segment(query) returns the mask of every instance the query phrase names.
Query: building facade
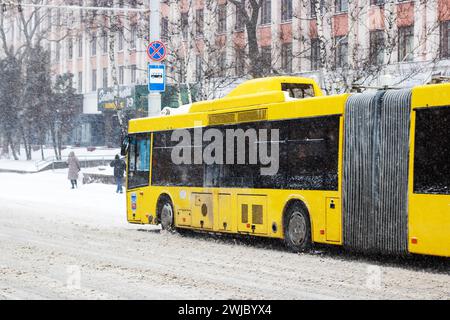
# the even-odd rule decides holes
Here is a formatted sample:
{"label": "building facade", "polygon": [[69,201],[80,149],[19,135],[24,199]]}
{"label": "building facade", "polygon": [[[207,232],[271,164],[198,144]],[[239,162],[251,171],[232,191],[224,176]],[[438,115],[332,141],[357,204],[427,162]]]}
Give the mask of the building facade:
{"label": "building facade", "polygon": [[[233,2],[223,0],[211,1],[195,0],[169,1],[169,31],[173,49],[181,47],[178,60],[189,59],[188,68],[177,68],[187,73],[188,81],[198,81],[212,74],[205,65],[211,64],[217,71],[215,75],[219,78],[224,76],[240,78],[248,75],[251,59],[255,57],[266,62],[267,68],[263,74],[293,74],[314,77],[328,93],[347,91],[354,85],[377,86],[408,86],[426,82],[436,75],[450,76],[449,60],[450,54],[450,0],[390,0],[262,0],[255,29],[259,49],[259,53],[249,47],[249,21],[242,17],[242,9]],[[247,1],[247,14],[252,15],[252,5]]]}
{"label": "building facade", "polygon": [[[161,2],[161,39],[167,43],[170,54],[166,61],[171,97],[164,97],[162,102],[176,106],[197,99],[217,98],[241,81],[254,75],[253,65],[258,64],[261,68],[259,75],[284,74],[301,75],[315,78],[328,93],[348,91],[355,85],[370,86],[406,86],[429,82],[432,76],[450,76],[450,0],[278,0],[257,0],[258,7],[252,7],[252,2],[245,1],[246,7],[238,6],[239,1],[167,0]],[[114,88],[133,88],[147,84],[148,11],[100,11],[73,9],[66,6],[102,7],[137,9],[149,9],[149,0],[73,0],[69,1],[43,1],[61,6],[54,8],[22,8],[31,12],[33,22],[25,28],[37,29],[36,40],[51,52],[53,74],[73,73],[77,92],[83,95],[83,108],[84,118],[94,115],[94,121],[85,121],[76,135],[83,137],[81,144],[93,143],[88,133],[99,129],[91,126],[98,122],[98,115],[105,115],[104,130],[116,126],[113,113],[99,102],[99,94]],[[7,41],[12,47],[19,48],[27,39],[22,23],[12,11],[5,25]],[[257,49],[251,46],[252,37],[256,37]],[[142,102],[127,109],[142,108]],[[138,117],[144,113],[139,109]]]}

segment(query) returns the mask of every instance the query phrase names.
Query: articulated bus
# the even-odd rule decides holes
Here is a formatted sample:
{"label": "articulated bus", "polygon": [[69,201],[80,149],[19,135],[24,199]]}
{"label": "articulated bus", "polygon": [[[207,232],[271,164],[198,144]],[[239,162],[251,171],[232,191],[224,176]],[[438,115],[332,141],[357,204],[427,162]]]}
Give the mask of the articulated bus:
{"label": "articulated bus", "polygon": [[[194,103],[186,113],[130,120],[129,134],[123,146],[123,154],[127,154],[127,220],[135,224],[161,224],[163,229],[180,231],[188,229],[206,232],[248,235],[283,239],[288,247],[296,252],[307,250],[315,243],[343,246],[354,251],[397,255],[416,254],[450,256],[450,84],[428,85],[399,90],[382,90],[378,92],[324,96],[316,83],[311,79],[292,77],[275,77],[251,80],[238,86],[224,98]],[[206,159],[205,154],[214,155],[213,161]],[[218,141],[221,135],[225,141]]]}

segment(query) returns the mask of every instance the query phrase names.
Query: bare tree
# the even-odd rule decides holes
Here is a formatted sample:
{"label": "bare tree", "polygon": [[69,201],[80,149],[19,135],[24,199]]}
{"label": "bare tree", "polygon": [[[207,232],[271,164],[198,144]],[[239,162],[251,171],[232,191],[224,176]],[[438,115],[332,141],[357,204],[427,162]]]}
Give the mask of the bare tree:
{"label": "bare tree", "polygon": [[[369,7],[366,2],[348,0],[348,8],[345,12],[348,16],[348,30],[346,34],[341,36],[336,36],[331,26],[335,27],[336,2],[331,0],[304,1],[301,2],[303,14],[294,17],[303,21],[312,22],[313,29],[309,37],[298,36],[294,41],[301,41],[303,50],[297,53],[299,59],[310,62],[310,70],[320,73],[321,85],[327,94],[347,92],[355,85],[361,85],[365,86],[378,85],[385,75],[395,75],[395,79],[391,82],[391,86],[400,86],[416,75],[431,71],[439,60],[439,50],[427,48],[426,59],[420,59],[424,54],[424,49],[436,36],[439,32],[439,21],[427,21],[426,27],[422,27],[419,37],[414,37],[414,21],[410,21],[410,9],[407,5],[418,5],[422,11],[433,4],[423,0],[416,4],[412,3],[400,5],[394,0],[385,0],[379,12],[379,19],[377,28],[373,29],[369,22]],[[399,21],[406,25],[399,29]],[[434,43],[432,47],[437,48],[440,44]]]}
{"label": "bare tree", "polygon": [[246,31],[248,50],[247,48],[248,55],[247,55],[249,62],[249,74],[255,78],[264,76],[266,73],[267,67],[261,53],[257,35],[257,30],[262,4],[262,0],[230,0],[230,3],[234,5],[237,19],[242,19],[245,26],[245,31]]}
{"label": "bare tree", "polygon": [[[46,10],[39,7],[23,7],[15,2],[5,2],[0,10],[0,46],[3,52],[3,56],[9,59],[14,59],[19,66],[19,74],[24,80],[32,78],[32,75],[27,73],[34,72],[31,65],[35,53],[43,48],[47,48],[49,43],[56,43],[59,47],[59,43],[64,40],[70,32],[71,26],[64,24],[65,20],[61,18],[59,11]],[[31,159],[31,142],[32,135],[29,133],[27,113],[25,110],[32,110],[31,105],[33,102],[28,98],[32,96],[35,84],[33,81],[22,81],[20,86],[17,87],[15,93],[16,98],[10,101],[15,104],[15,109],[18,110],[18,116],[14,124],[10,124],[15,130],[11,137],[6,137],[7,145],[8,143],[13,151],[15,145],[20,146],[18,136],[22,140],[25,146],[27,159]],[[44,4],[48,1],[40,0],[33,0],[28,2],[35,5]],[[18,40],[14,45],[12,40]],[[16,154],[13,152],[14,158],[17,158]],[[4,148],[3,153],[9,149]]]}

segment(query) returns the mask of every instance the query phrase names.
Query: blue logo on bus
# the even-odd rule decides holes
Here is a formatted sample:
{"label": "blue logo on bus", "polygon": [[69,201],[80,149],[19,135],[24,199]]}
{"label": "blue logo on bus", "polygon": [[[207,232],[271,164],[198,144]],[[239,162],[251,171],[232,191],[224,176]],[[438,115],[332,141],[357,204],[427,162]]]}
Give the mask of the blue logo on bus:
{"label": "blue logo on bus", "polygon": [[136,193],[131,193],[131,206],[132,210],[136,210],[137,204],[136,205],[137,201],[137,198]]}

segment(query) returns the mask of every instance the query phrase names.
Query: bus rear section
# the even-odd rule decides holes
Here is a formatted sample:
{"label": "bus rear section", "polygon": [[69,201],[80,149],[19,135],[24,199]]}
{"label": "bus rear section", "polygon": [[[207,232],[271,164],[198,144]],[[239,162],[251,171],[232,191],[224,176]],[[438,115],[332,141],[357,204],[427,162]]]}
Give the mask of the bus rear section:
{"label": "bus rear section", "polygon": [[450,84],[441,84],[413,88],[412,93],[411,141],[409,181],[409,252],[415,253],[444,256],[450,257]]}
{"label": "bus rear section", "polygon": [[410,253],[444,256],[450,257],[450,85],[442,84],[419,87],[412,89],[380,91],[376,93],[357,94],[350,97],[346,104],[343,191],[343,230],[344,246],[352,250],[375,253],[404,255]]}

